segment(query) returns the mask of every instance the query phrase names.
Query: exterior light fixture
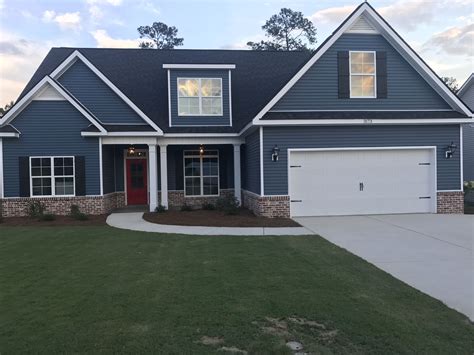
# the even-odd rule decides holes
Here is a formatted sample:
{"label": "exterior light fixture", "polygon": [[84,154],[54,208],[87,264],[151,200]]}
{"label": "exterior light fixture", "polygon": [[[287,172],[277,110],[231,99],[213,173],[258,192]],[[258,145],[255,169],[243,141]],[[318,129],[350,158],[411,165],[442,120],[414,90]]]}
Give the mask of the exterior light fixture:
{"label": "exterior light fixture", "polygon": [[135,147],[132,145],[131,144],[128,148],[127,152],[130,156],[135,154]]}
{"label": "exterior light fixture", "polygon": [[279,156],[280,148],[276,145],[275,145],[272,150],[272,161],[274,161],[274,162],[279,160]]}
{"label": "exterior light fixture", "polygon": [[202,155],[204,154],[204,149],[203,145],[200,145],[199,150],[199,154]]}
{"label": "exterior light fixture", "polygon": [[457,149],[457,145],[452,142],[451,143],[451,144],[446,147],[445,154],[446,159],[448,159],[452,158]]}

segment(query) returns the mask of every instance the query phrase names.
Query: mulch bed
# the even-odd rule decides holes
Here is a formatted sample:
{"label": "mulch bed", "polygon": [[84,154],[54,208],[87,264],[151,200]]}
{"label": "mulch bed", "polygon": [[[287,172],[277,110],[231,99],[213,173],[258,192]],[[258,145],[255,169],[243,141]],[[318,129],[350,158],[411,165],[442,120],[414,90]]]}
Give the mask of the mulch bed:
{"label": "mulch bed", "polygon": [[75,219],[69,216],[55,216],[55,220],[51,221],[43,221],[27,217],[11,217],[3,218],[0,223],[0,227],[3,226],[69,226],[101,226],[106,225],[106,221],[107,215],[88,215],[88,219],[83,221]]}
{"label": "mulch bed", "polygon": [[301,227],[298,223],[288,218],[269,218],[256,216],[250,211],[246,209],[240,209],[238,215],[226,215],[223,211],[209,210],[204,210],[182,211],[171,210],[160,213],[145,213],[143,217],[146,221],[153,223],[172,225],[195,226],[224,227]]}

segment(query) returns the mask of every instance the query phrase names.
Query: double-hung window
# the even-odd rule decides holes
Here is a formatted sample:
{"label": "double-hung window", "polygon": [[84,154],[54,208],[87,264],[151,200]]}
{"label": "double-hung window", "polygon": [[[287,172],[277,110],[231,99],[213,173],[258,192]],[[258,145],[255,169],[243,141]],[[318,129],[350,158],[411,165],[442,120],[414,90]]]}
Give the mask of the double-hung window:
{"label": "double-hung window", "polygon": [[222,116],[222,78],[177,78],[178,94],[178,116]]}
{"label": "double-hung window", "polygon": [[376,53],[372,51],[350,51],[350,98],[376,98]]}
{"label": "double-hung window", "polygon": [[31,196],[75,196],[74,157],[70,156],[61,157],[30,157],[30,186]]}
{"label": "double-hung window", "polygon": [[185,196],[215,196],[219,195],[219,158],[218,151],[210,150],[202,154],[198,151],[184,151],[184,178]]}

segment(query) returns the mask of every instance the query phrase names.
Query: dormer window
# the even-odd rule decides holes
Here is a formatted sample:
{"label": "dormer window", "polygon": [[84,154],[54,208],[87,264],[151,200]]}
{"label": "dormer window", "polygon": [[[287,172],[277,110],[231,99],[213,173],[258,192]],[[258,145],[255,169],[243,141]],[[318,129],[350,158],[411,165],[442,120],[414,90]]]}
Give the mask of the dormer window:
{"label": "dormer window", "polygon": [[351,51],[349,55],[350,63],[350,98],[376,98],[376,53],[373,51]]}
{"label": "dormer window", "polygon": [[177,78],[178,98],[178,116],[223,116],[222,90],[222,78]]}

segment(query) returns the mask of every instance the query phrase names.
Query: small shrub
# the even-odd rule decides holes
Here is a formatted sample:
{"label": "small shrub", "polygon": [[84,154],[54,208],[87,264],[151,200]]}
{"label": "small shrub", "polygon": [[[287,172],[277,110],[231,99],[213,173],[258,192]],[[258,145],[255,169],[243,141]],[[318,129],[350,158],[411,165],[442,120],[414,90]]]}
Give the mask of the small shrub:
{"label": "small shrub", "polygon": [[39,218],[41,219],[44,214],[45,210],[45,206],[44,205],[41,201],[31,201],[28,206],[28,216],[31,218]]}
{"label": "small shrub", "polygon": [[41,215],[40,220],[43,221],[54,221],[56,218],[54,214],[48,213],[44,213],[46,214]]}
{"label": "small shrub", "polygon": [[159,205],[155,208],[155,212],[158,213],[162,213],[166,212],[167,208],[166,210],[166,207],[160,204],[161,205]]}
{"label": "small shrub", "polygon": [[216,208],[216,206],[214,204],[210,203],[205,203],[203,204],[202,205],[202,209],[205,210],[215,210]]}
{"label": "small shrub", "polygon": [[81,212],[78,205],[71,205],[70,212],[70,216],[75,219],[81,221],[83,221],[88,220],[88,216],[84,213]]}
{"label": "small shrub", "polygon": [[181,211],[186,212],[192,211],[192,207],[188,205],[186,203],[182,205],[180,209]]}
{"label": "small shrub", "polygon": [[240,205],[238,200],[233,196],[225,196],[227,197],[222,197],[218,199],[217,204],[217,209],[222,210],[225,214],[230,215],[234,215],[238,214]]}

